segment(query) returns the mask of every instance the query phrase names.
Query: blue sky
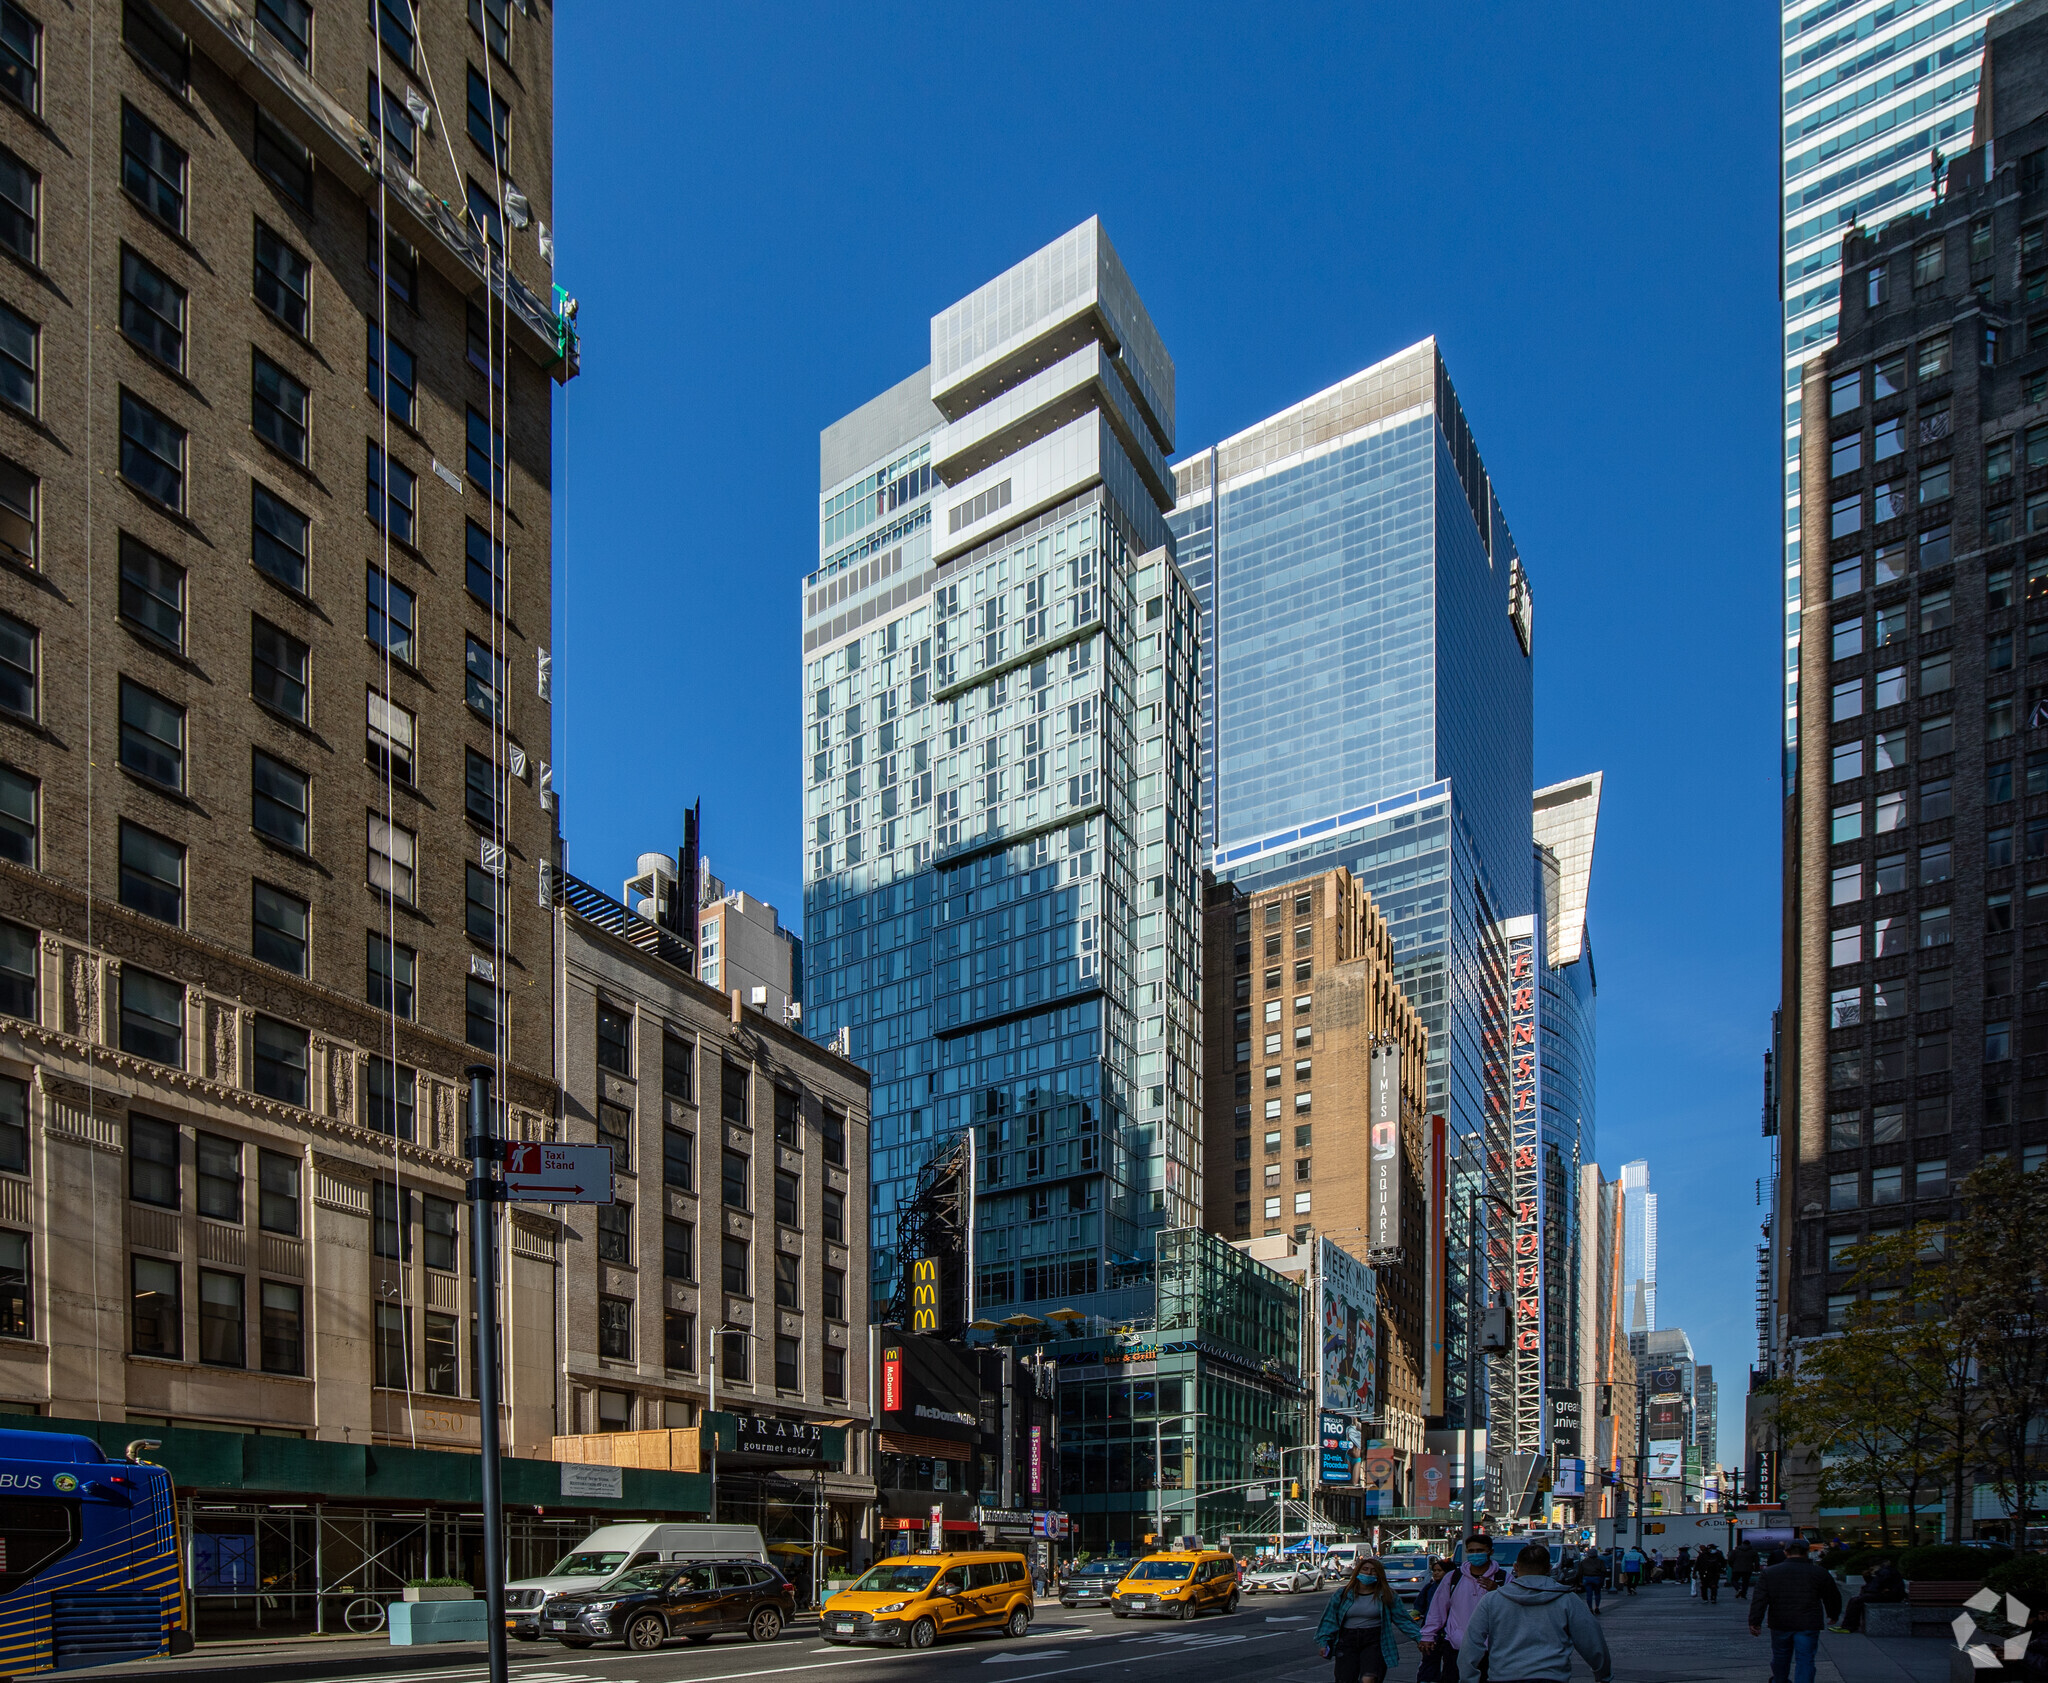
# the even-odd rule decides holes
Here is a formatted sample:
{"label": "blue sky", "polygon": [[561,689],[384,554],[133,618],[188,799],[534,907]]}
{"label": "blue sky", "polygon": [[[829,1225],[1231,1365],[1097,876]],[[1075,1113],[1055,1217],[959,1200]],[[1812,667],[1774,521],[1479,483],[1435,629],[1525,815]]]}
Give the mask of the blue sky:
{"label": "blue sky", "polygon": [[1598,1153],[1605,1172],[1643,1155],[1661,1196],[1662,1312],[1723,1375],[1723,1460],[1737,1458],[1752,1322],[1762,1054],[1778,989],[1778,589],[1774,11],[1753,0],[1701,8],[1587,0],[1573,7],[1197,4],[713,7],[607,0],[557,14],[557,277],[580,300],[584,374],[557,401],[556,749],[572,872],[614,892],[642,849],[674,850],[684,806],[701,796],[713,867],[800,922],[798,581],[814,563],[818,429],[926,362],[929,315],[1092,213],[1103,219],[1178,366],[1178,454],[1193,451],[1433,332],[1439,339],[1535,586],[1538,783],[1607,772],[1591,907],[1599,997]]}

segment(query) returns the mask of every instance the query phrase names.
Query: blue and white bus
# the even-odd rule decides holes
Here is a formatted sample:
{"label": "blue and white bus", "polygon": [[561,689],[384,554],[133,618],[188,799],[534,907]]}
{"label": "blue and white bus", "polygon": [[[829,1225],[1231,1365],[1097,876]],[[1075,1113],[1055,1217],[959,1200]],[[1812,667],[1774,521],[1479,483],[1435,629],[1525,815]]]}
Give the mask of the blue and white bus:
{"label": "blue and white bus", "polygon": [[172,1479],[162,1467],[130,1459],[111,1462],[91,1438],[43,1431],[0,1430],[0,1678],[139,1660],[187,1647]]}

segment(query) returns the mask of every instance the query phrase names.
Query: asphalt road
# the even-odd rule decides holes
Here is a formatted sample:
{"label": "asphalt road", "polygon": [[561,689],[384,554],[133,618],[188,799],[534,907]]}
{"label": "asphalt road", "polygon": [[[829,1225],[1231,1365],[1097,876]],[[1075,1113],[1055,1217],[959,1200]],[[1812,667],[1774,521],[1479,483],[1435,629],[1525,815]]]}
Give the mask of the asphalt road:
{"label": "asphalt road", "polygon": [[[1112,1683],[1170,1673],[1175,1683],[1241,1683],[1248,1669],[1275,1683],[1293,1683],[1290,1673],[1327,1683],[1329,1665],[1316,1654],[1312,1636],[1325,1596],[1311,1593],[1246,1598],[1236,1615],[1206,1614],[1192,1622],[1114,1619],[1105,1609],[1067,1609],[1041,1603],[1030,1636],[1016,1641],[998,1632],[957,1637],[919,1654],[888,1648],[827,1646],[812,1623],[801,1623],[771,1645],[723,1636],[699,1648],[678,1643],[652,1654],[632,1654],[608,1645],[575,1652],[550,1641],[512,1643],[511,1676],[518,1683],[744,1683],[781,1674],[801,1675],[804,1683]],[[179,1660],[86,1675],[112,1683],[160,1682],[186,1670],[237,1683],[352,1683],[365,1677],[390,1677],[416,1683],[486,1683],[482,1655],[470,1648],[410,1649],[351,1642],[322,1651],[199,1652]]]}

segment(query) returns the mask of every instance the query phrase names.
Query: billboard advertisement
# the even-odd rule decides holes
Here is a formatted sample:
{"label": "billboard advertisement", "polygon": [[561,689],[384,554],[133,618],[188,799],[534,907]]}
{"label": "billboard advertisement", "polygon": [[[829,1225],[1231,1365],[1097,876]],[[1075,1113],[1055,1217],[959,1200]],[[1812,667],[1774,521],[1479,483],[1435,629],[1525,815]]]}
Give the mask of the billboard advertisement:
{"label": "billboard advertisement", "polygon": [[1355,1483],[1357,1432],[1355,1421],[1349,1416],[1325,1412],[1320,1415],[1320,1482],[1326,1486],[1349,1486]]}
{"label": "billboard advertisement", "polygon": [[1425,1453],[1414,1456],[1415,1507],[1420,1510],[1438,1510],[1451,1506],[1451,1480],[1442,1455]]}
{"label": "billboard advertisement", "polygon": [[1321,1360],[1318,1405],[1328,1412],[1366,1416],[1376,1415],[1377,1281],[1371,1270],[1329,1239],[1318,1239],[1318,1266],[1321,1330]]}
{"label": "billboard advertisement", "polygon": [[1682,1440],[1666,1440],[1652,1439],[1648,1445],[1649,1464],[1648,1477],[1652,1480],[1675,1480],[1682,1476],[1684,1465],[1684,1445]]}
{"label": "billboard advertisement", "polygon": [[[1648,1404],[1648,1423],[1652,1437],[1666,1437],[1674,1435],[1683,1426],[1683,1400],[1653,1401]],[[1659,1428],[1671,1428],[1671,1431],[1663,1431]]]}
{"label": "billboard advertisement", "polygon": [[1369,1256],[1390,1259],[1398,1258],[1403,1246],[1401,1198],[1402,1166],[1401,1109],[1401,1046],[1393,1041],[1374,1045],[1369,1061],[1370,1143],[1367,1223]]}
{"label": "billboard advertisement", "polygon": [[1585,1463],[1583,1459],[1572,1457],[1559,1457],[1551,1494],[1561,1500],[1582,1497],[1585,1493]]}

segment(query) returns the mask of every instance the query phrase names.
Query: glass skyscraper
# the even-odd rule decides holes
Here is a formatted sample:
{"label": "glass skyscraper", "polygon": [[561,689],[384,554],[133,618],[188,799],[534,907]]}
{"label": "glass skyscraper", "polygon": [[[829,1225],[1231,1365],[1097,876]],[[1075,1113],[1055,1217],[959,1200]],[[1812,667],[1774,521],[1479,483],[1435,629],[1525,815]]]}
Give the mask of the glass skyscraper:
{"label": "glass skyscraper", "polygon": [[1154,1234],[1199,1223],[1199,908],[1197,607],[1172,557],[1174,367],[1099,222],[1090,220],[931,319],[931,364],[825,430],[821,438],[819,569],[804,581],[805,987],[808,1033],[844,1044],[872,1074],[873,1294],[879,1307],[895,1294],[897,1218],[928,1161],[970,1127],[976,1155],[972,1308],[993,1317],[1063,1308],[1120,1318],[1151,1311]]}
{"label": "glass skyscraper", "polygon": [[2011,0],[1785,0],[1781,16],[1781,295],[1783,302],[1784,538],[1784,746],[1786,791],[1796,750],[1800,617],[1800,369],[1836,341],[1842,236],[1854,224],[1870,228],[1927,205],[1935,189],[1936,153],[1952,154],[1970,145],[1986,21]]}
{"label": "glass skyscraper", "polygon": [[1657,1329],[1657,1263],[1658,1195],[1649,1190],[1649,1165],[1646,1159],[1623,1164],[1620,1177],[1624,1196],[1623,1325],[1628,1334],[1647,1333]]}
{"label": "glass skyscraper", "polygon": [[[1429,1027],[1428,1106],[1448,1119],[1464,1169],[1503,1191],[1509,1185],[1509,925],[1538,911],[1531,822],[1531,597],[1515,546],[1434,341],[1424,341],[1177,465],[1176,554],[1202,613],[1203,834],[1216,873],[1254,891],[1343,863],[1370,892],[1392,929],[1399,981]],[[1450,1263],[1450,1421],[1463,1420],[1463,1193],[1455,1195]]]}

